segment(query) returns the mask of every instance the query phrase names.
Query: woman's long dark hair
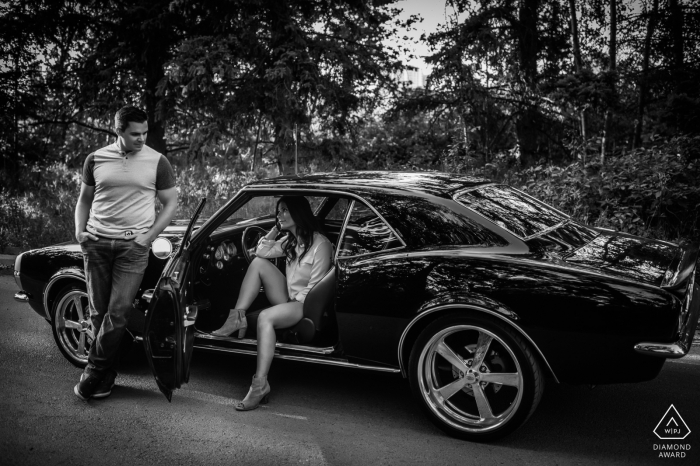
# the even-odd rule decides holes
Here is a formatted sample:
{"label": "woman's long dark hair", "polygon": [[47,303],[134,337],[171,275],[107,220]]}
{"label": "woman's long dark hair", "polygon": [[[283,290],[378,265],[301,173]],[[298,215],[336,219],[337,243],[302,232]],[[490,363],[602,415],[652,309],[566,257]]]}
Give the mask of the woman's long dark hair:
{"label": "woman's long dark hair", "polygon": [[289,233],[289,238],[283,247],[284,252],[289,263],[296,259],[296,249],[297,243],[301,245],[303,249],[299,258],[300,261],[310,249],[313,243],[313,233],[320,230],[318,222],[312,211],[308,200],[302,196],[282,196],[277,203],[276,211],[279,212],[280,202],[285,204],[296,226],[296,236]]}

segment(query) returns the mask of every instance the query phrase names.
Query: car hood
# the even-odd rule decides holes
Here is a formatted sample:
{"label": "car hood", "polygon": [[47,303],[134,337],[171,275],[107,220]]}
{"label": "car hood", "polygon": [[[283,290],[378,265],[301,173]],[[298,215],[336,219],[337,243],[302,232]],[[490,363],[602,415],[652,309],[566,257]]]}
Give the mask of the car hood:
{"label": "car hood", "polygon": [[607,230],[599,230],[599,235],[585,245],[562,257],[566,262],[587,268],[598,270],[609,274],[639,281],[657,286],[661,285],[667,272],[676,258],[681,252],[679,245],[662,241],[652,240]]}
{"label": "car hood", "polygon": [[[170,223],[161,234],[168,236],[174,236],[178,235],[180,236],[184,234],[189,224],[189,219],[178,219],[176,220],[172,220]],[[194,224],[194,230],[202,226],[208,219],[200,217]]]}

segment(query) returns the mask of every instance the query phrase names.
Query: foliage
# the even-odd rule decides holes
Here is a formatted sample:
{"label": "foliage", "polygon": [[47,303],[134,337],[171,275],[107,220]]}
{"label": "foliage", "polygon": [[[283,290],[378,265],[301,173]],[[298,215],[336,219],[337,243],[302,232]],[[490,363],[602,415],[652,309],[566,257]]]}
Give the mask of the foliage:
{"label": "foliage", "polygon": [[477,173],[520,187],[535,197],[568,213],[585,223],[614,229],[638,235],[670,240],[685,238],[696,238],[700,230],[700,137],[676,137],[668,141],[658,141],[652,146],[635,150],[614,159],[605,168],[593,162],[584,167],[577,163],[561,167],[540,165],[526,170],[518,171],[499,169],[498,164],[491,164]]}
{"label": "foliage", "polygon": [[[0,252],[11,246],[25,250],[74,240],[74,209],[80,189],[80,175],[78,170],[70,169],[66,163],[56,163],[44,169],[37,167],[28,176],[31,187],[23,195],[11,194],[6,190],[0,191]],[[225,204],[241,187],[257,178],[254,173],[242,173],[225,164],[208,165],[201,163],[184,168],[175,167],[178,192],[178,210],[175,218],[189,218],[202,196],[208,199],[202,215],[209,216]]]}

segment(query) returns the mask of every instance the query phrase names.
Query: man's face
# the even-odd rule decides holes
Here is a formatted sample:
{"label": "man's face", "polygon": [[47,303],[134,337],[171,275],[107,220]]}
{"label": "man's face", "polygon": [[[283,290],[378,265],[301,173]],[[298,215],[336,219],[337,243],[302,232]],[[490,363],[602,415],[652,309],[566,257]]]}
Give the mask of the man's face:
{"label": "man's face", "polygon": [[131,121],[124,131],[122,131],[117,128],[117,133],[124,149],[128,152],[141,150],[146,141],[148,130],[148,123],[144,122],[140,123]]}

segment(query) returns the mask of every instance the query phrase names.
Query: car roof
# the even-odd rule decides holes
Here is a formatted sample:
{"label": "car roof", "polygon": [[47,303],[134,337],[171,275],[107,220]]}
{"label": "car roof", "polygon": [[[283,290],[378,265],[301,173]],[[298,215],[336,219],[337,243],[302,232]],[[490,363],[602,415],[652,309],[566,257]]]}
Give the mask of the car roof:
{"label": "car roof", "polygon": [[262,180],[249,184],[248,188],[297,188],[308,187],[328,189],[332,188],[350,191],[350,188],[384,190],[396,190],[419,194],[425,194],[449,198],[456,191],[490,183],[487,179],[442,172],[420,172],[410,171],[406,172],[392,171],[351,171],[347,172],[335,172],[293,175],[288,175]]}

